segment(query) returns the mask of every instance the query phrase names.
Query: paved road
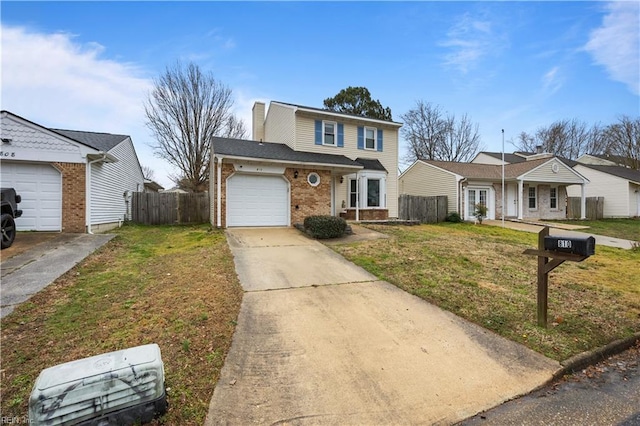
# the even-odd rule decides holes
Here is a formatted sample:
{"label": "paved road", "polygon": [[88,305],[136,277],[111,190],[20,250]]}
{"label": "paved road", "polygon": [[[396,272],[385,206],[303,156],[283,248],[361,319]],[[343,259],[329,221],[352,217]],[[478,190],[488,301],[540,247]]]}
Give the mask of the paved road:
{"label": "paved road", "polygon": [[14,310],[15,306],[27,300],[33,295],[54,281],[90,254],[116,236],[111,234],[75,234],[63,233],[56,237],[2,261],[1,266],[1,297],[0,318],[3,318]]}
{"label": "paved road", "polygon": [[304,236],[294,229],[263,229],[228,229],[227,236],[235,260],[237,273],[245,292],[232,345],[213,395],[205,424],[356,424],[360,425],[423,424],[451,424],[545,384],[560,367],[558,363],[455,316],[376,278],[321,244]]}
{"label": "paved road", "polygon": [[510,425],[533,426],[551,425],[562,426],[605,426],[609,425],[628,426],[640,426],[640,344],[635,347],[551,385],[532,394],[512,401],[460,423],[460,426],[497,426]]}

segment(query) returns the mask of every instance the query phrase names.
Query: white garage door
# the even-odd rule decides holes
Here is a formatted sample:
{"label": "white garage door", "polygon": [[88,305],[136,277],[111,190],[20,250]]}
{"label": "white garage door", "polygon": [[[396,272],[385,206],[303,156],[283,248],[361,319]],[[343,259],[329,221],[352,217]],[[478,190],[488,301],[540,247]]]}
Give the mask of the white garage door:
{"label": "white garage door", "polygon": [[21,231],[61,231],[62,194],[61,173],[49,164],[15,163],[4,161],[0,164],[1,173],[1,187],[13,187],[22,199],[18,206],[23,212],[22,216],[16,220],[17,229]]}
{"label": "white garage door", "polygon": [[288,189],[288,183],[283,176],[236,174],[229,178],[227,182],[227,226],[289,226]]}

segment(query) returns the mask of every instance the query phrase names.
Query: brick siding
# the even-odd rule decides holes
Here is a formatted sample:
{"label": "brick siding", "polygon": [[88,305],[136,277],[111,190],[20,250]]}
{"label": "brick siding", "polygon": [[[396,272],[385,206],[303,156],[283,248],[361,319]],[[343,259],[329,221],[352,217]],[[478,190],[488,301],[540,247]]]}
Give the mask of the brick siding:
{"label": "brick siding", "polygon": [[86,165],[82,163],[53,163],[53,166],[61,172],[62,178],[62,232],[75,233],[84,233],[86,230]]}

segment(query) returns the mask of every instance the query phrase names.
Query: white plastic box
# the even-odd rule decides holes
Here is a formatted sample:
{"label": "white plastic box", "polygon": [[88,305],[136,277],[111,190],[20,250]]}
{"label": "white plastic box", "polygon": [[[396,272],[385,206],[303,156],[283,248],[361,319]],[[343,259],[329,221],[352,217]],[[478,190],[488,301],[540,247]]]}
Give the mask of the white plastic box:
{"label": "white plastic box", "polygon": [[166,412],[167,405],[164,384],[164,369],[159,346],[155,344],[148,344],[65,363],[43,370],[38,377],[31,393],[29,405],[29,424],[42,425],[126,425],[151,421],[154,416]]}

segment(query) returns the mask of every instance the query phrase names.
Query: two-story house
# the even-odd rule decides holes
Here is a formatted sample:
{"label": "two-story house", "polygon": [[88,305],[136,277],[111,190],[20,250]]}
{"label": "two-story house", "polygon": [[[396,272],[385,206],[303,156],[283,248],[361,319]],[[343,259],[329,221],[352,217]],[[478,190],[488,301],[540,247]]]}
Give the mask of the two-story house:
{"label": "two-story house", "polygon": [[252,119],[253,140],[214,138],[210,173],[211,223],[218,227],[251,226],[290,226],[311,215],[339,215],[352,220],[384,219],[397,217],[398,134],[401,123],[367,118],[320,109],[272,101],[265,116],[265,103],[259,102],[254,103]]}

